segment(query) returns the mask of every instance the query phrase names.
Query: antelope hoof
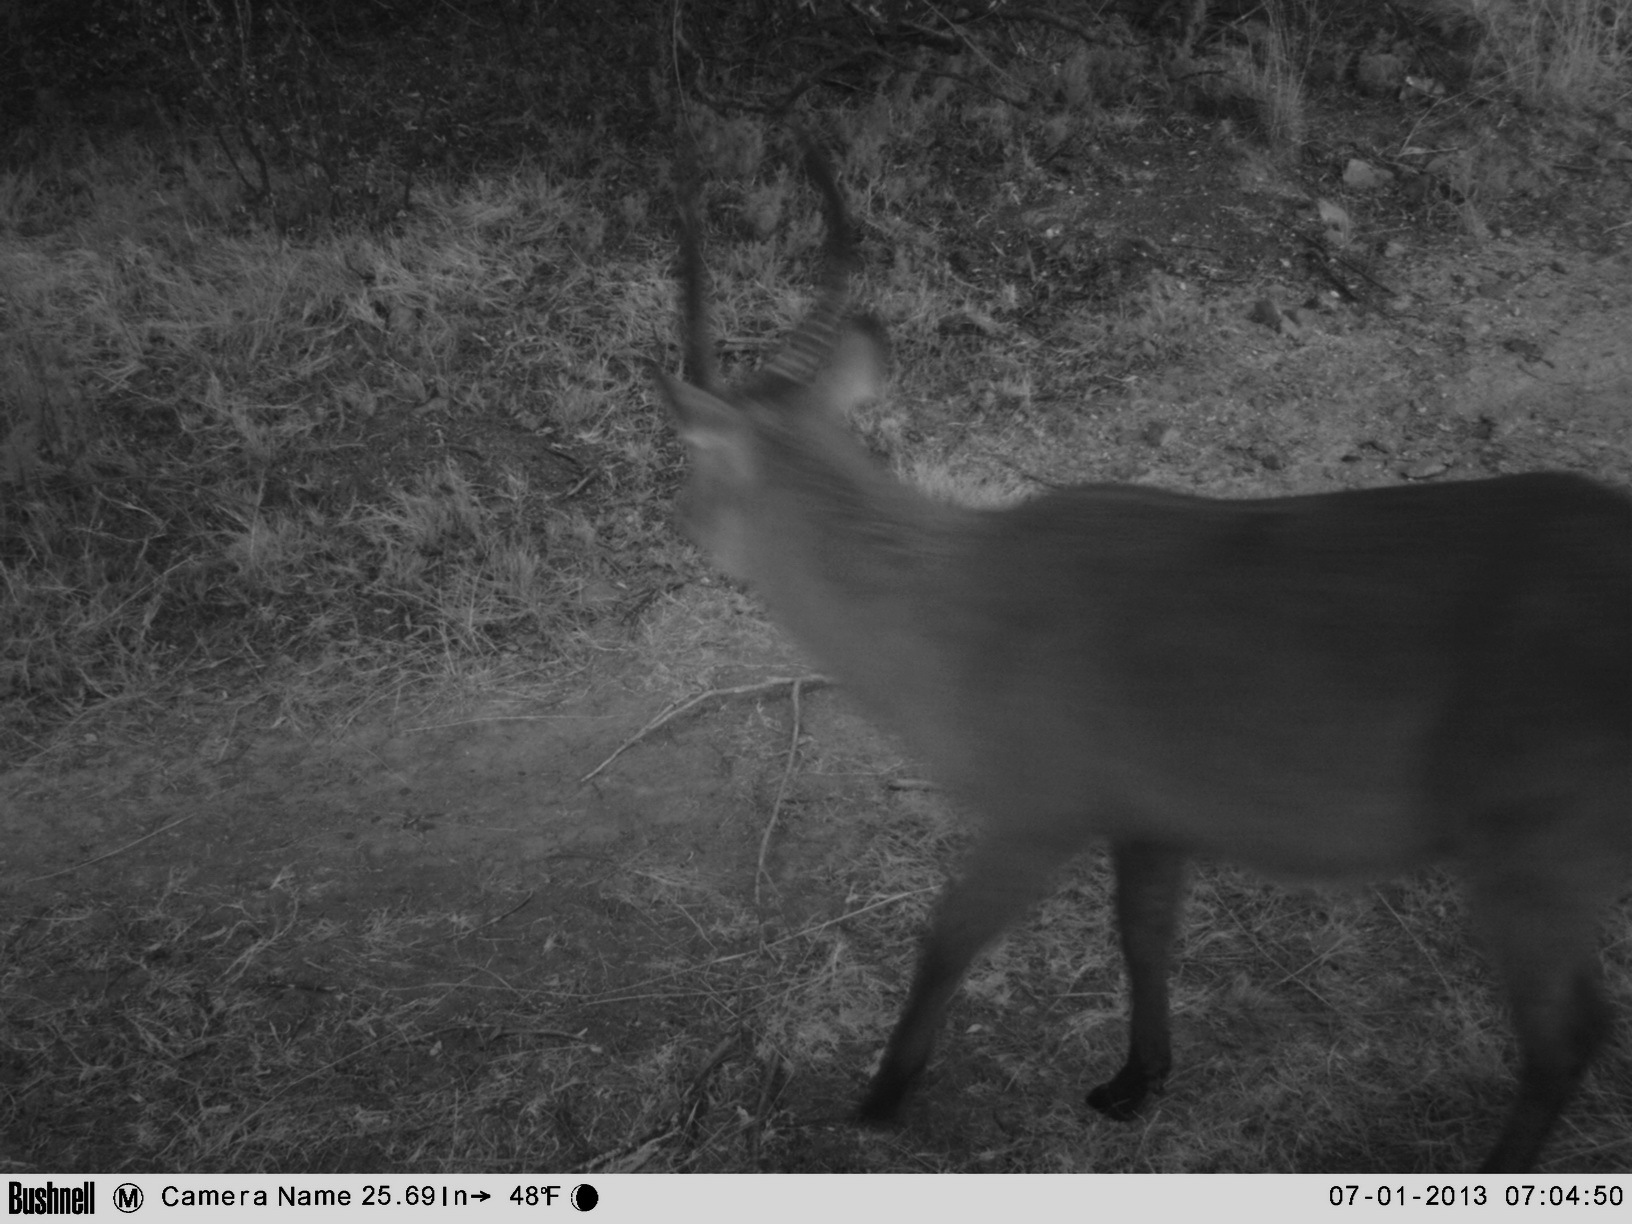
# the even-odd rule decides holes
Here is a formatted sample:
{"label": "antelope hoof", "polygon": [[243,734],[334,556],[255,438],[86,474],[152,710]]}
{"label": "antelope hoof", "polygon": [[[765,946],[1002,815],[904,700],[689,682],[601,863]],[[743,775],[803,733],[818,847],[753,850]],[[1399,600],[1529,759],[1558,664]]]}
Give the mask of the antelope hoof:
{"label": "antelope hoof", "polygon": [[1086,1099],[1089,1106],[1113,1120],[1125,1122],[1133,1119],[1153,1087],[1158,1087],[1160,1083],[1154,1083],[1142,1074],[1125,1067],[1113,1079],[1090,1090]]}

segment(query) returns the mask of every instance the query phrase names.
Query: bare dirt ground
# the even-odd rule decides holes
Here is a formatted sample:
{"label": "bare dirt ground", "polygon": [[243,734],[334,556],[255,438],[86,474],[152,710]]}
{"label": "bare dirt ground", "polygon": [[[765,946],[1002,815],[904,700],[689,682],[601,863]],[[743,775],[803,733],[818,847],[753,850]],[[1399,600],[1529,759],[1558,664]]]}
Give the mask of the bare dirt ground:
{"label": "bare dirt ground", "polygon": [[[632,745],[587,783],[583,778],[667,705],[703,691],[810,673],[744,595],[702,579],[673,592],[571,666],[438,707],[371,711],[317,738],[270,727],[260,708],[203,694],[138,743],[80,737],[0,780],[0,895],[21,939],[63,916],[132,953],[128,970],[88,979],[67,963],[16,1009],[90,989],[116,1009],[121,992],[140,991],[170,935],[131,914],[166,915],[214,938],[226,959],[250,959],[265,1024],[291,1041],[362,988],[426,1002],[418,1039],[399,1050],[403,1084],[541,1051],[570,1060],[546,1102],[525,1086],[530,1064],[516,1063],[511,1112],[552,1137],[539,1156],[600,1167],[870,1168],[874,1141],[836,1124],[884,1039],[911,949],[848,930],[857,911],[923,908],[957,838],[891,743],[871,734],[832,688],[800,695],[800,758],[788,774],[789,690],[714,698]],[[996,342],[1033,373],[1034,396],[1005,427],[1035,430],[1039,470],[1061,479],[1138,479],[1235,496],[1561,467],[1632,487],[1632,273],[1623,239],[1584,246],[1565,234],[1412,240],[1378,272],[1389,284],[1374,310],[1318,303],[1282,333],[1251,317],[1255,302],[1277,295],[1272,276],[1213,299],[1207,359],[1107,387],[1092,403],[1051,403],[1047,337]],[[1145,212],[1145,237],[1167,252],[1176,301],[1196,283],[1184,253],[1218,243],[1220,229],[1263,233],[1266,213],[1299,208],[1262,183],[1186,212],[1175,180],[1128,188],[1064,193],[1003,221],[1048,234],[1090,212],[1101,231],[1134,230],[1153,186],[1176,213]],[[0,1164],[12,1168],[164,1166],[166,1143],[126,1126],[132,1105],[110,1100],[101,1116],[65,1119],[44,1099],[23,1110],[39,1131],[0,1137]],[[386,1121],[403,1096],[387,1082],[326,1087],[356,1119],[352,1139],[309,1163],[339,1169],[415,1160]],[[781,1120],[702,1160],[667,1156],[706,1112],[698,1101],[781,1102]],[[765,1006],[765,982],[732,981],[738,956],[777,959],[788,1025],[740,1055],[744,1019]],[[920,882],[898,897],[870,893],[862,865],[896,853],[901,839],[918,840]],[[1285,1147],[1282,1167],[1339,1167],[1389,1156],[1382,1122],[1351,1151]],[[995,1142],[987,1131],[934,1130],[935,1167],[979,1166]],[[1082,950],[1106,981],[1100,1061],[1120,1045],[1110,944]],[[1011,1082],[1005,1091],[1076,1094],[1089,1071],[1073,1060],[1058,1086]],[[1025,988],[981,970],[969,991],[1001,1005]],[[215,1117],[201,1094],[198,1125],[253,1130],[241,1112]],[[966,1049],[943,1054],[945,1077],[975,1075]],[[848,995],[832,975],[838,950],[859,968]],[[1092,877],[1067,890],[1071,905],[1101,905]],[[991,1104],[946,1101],[936,1106],[966,1120]],[[982,1167],[1040,1167],[1036,1153],[1018,1153]],[[7,1065],[0,1080],[22,1094],[29,1068]],[[1234,1041],[1256,1044],[1259,1030],[1238,1017]],[[1277,304],[1302,307],[1308,291],[1284,288]],[[617,1104],[644,1089],[661,1108]],[[1485,1097],[1494,1112],[1509,1089],[1493,1082]],[[1444,1156],[1393,1152],[1406,1165]],[[815,929],[839,943],[801,943]],[[1624,1054],[1604,1075],[1627,1076]],[[344,1081],[345,1066],[313,1070]]]}

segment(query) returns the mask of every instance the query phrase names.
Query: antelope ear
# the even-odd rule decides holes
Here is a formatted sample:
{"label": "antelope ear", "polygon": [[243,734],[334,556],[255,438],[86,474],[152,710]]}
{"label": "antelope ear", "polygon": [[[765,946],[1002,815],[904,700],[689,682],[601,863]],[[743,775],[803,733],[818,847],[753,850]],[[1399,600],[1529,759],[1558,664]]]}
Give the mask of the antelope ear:
{"label": "antelope ear", "polygon": [[881,396],[887,361],[887,342],[880,324],[870,317],[849,320],[837,336],[827,360],[812,381],[811,389],[816,399],[831,410],[847,416],[856,408]]}
{"label": "antelope ear", "polygon": [[668,403],[678,422],[680,438],[706,478],[723,478],[733,484],[740,484],[754,471],[749,433],[741,410],[725,399],[676,377],[653,364],[652,371],[662,396]]}
{"label": "antelope ear", "polygon": [[677,419],[683,436],[694,430],[728,430],[738,415],[731,405],[716,395],[672,375],[653,362],[650,368],[662,396]]}

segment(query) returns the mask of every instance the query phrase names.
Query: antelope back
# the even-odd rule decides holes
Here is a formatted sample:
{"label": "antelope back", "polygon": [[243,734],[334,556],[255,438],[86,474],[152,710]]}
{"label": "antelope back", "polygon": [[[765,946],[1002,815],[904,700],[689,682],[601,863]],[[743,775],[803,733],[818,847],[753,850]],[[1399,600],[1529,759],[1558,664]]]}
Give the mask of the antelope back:
{"label": "antelope back", "polygon": [[1600,914],[1632,869],[1632,498],[1576,476],[1543,474],[1272,499],[1221,501],[1126,486],[1080,485],[1001,511],[971,511],[934,502],[882,470],[846,429],[846,414],[881,391],[885,348],[876,324],[847,314],[852,232],[831,172],[813,152],[808,167],[828,209],[829,273],[812,313],[765,368],[729,389],[714,374],[697,224],[685,223],[686,332],[693,382],[657,374],[690,457],[681,513],[684,528],[887,727],[898,733],[983,821],[985,833],[962,878],[944,893],[903,1013],[861,1111],[869,1121],[890,1119],[924,1066],[949,1001],[972,958],[1048,887],[1051,869],[1095,837],[1109,841],[1117,880],[1117,914],[1132,996],[1129,1054],[1120,1072],[1088,1095],[1096,1109],[1123,1118],[1163,1082],[1170,1062],[1165,972],[1187,855],[1226,858],[1282,876],[1375,878],[1446,857],[1460,860],[1469,880],[1472,909],[1510,995],[1523,1060],[1519,1098],[1486,1167],[1528,1167],[1609,1026],[1594,942]]}

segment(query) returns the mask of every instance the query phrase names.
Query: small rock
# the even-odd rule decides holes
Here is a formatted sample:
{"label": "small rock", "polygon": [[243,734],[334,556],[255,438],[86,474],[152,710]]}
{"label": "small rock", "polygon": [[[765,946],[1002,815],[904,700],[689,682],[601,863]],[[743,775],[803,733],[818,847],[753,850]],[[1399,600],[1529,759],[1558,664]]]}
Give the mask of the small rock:
{"label": "small rock", "polygon": [[1408,174],[1403,184],[1402,193],[1406,203],[1414,206],[1426,203],[1435,195],[1438,184],[1434,178],[1424,173]]}
{"label": "small rock", "polygon": [[1425,167],[1425,174],[1443,184],[1458,195],[1466,194],[1472,183],[1473,158],[1467,151],[1435,156]]}
{"label": "small rock", "polygon": [[1356,71],[1356,81],[1362,92],[1375,97],[1392,97],[1400,88],[1406,76],[1406,62],[1402,57],[1386,52],[1360,55]]}
{"label": "small rock", "polygon": [[1152,420],[1143,428],[1140,435],[1142,440],[1148,445],[1158,449],[1165,447],[1172,442],[1177,435],[1176,429],[1172,425],[1160,420]]}
{"label": "small rock", "polygon": [[1401,475],[1405,478],[1411,480],[1424,480],[1433,478],[1443,474],[1448,470],[1448,464],[1440,460],[1421,460],[1403,469]]}
{"label": "small rock", "polygon": [[1401,100],[1411,100],[1430,101],[1445,97],[1447,93],[1446,87],[1433,77],[1405,75],[1400,93]]}
{"label": "small rock", "polygon": [[1525,361],[1533,363],[1540,363],[1546,360],[1544,351],[1538,343],[1527,337],[1515,336],[1502,340],[1502,347],[1507,351],[1513,353]]}
{"label": "small rock", "polygon": [[1248,317],[1250,321],[1263,325],[1278,333],[1285,331],[1289,321],[1286,314],[1280,306],[1267,296],[1255,302],[1251,308]]}
{"label": "small rock", "polygon": [[1346,210],[1332,202],[1324,199],[1317,199],[1316,204],[1318,214],[1324,229],[1326,241],[1332,249],[1339,250],[1347,246],[1352,236],[1353,222]]}
{"label": "small rock", "polygon": [[1344,171],[1342,180],[1345,186],[1354,190],[1373,190],[1384,186],[1393,180],[1393,174],[1385,169],[1381,169],[1361,159],[1350,159]]}

